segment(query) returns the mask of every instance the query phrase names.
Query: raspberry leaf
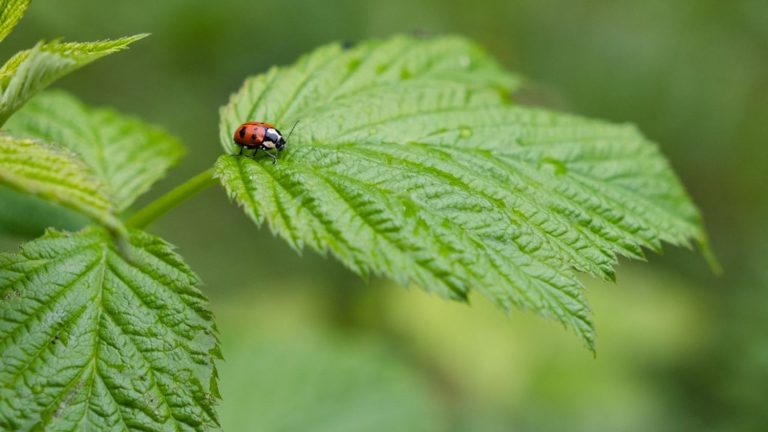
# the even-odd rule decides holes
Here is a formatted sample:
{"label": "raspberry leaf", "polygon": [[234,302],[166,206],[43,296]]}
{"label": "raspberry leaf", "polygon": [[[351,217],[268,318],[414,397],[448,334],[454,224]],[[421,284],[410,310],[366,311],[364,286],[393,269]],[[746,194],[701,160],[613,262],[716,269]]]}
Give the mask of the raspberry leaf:
{"label": "raspberry leaf", "polygon": [[[685,246],[692,239],[707,243],[699,214],[655,144],[644,138],[635,128],[513,105],[507,97],[519,82],[474,45],[459,37],[420,39],[397,37],[345,49],[339,45],[324,46],[290,66],[277,68],[248,79],[221,111],[221,141],[226,153],[218,159],[215,172],[229,194],[257,224],[265,223],[298,250],[306,246],[322,253],[330,252],[356,273],[387,275],[404,285],[415,284],[449,298],[466,300],[471,290],[478,291],[507,311],[516,306],[556,319],[572,329],[594,350],[593,324],[577,271],[612,280],[617,256],[643,258],[643,248],[659,251],[663,241]],[[230,135],[240,123],[253,120],[272,122],[285,132],[300,120],[276,166],[267,158],[238,156]]]}

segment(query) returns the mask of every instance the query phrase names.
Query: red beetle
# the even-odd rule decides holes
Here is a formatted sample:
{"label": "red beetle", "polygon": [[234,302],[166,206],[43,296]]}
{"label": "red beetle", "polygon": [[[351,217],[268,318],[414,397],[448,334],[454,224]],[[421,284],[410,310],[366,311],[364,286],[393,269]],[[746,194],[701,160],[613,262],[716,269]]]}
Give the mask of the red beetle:
{"label": "red beetle", "polygon": [[[253,156],[257,153],[260,148],[262,150],[273,159],[273,163],[277,161],[277,156],[269,151],[275,149],[279,152],[285,147],[286,141],[281,133],[274,125],[264,122],[246,122],[238,127],[234,133],[234,142],[241,147],[239,155],[242,155],[245,149],[255,149]],[[296,125],[295,123],[291,133]]]}

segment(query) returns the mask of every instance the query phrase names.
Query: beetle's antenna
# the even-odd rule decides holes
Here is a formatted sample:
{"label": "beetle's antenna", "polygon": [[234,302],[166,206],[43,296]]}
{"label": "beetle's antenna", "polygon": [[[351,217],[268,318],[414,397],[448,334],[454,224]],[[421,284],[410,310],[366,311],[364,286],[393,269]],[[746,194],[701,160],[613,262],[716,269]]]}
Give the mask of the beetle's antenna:
{"label": "beetle's antenna", "polygon": [[286,140],[287,141],[290,137],[294,130],[296,126],[300,121],[301,120],[297,120],[294,124],[287,137]]}

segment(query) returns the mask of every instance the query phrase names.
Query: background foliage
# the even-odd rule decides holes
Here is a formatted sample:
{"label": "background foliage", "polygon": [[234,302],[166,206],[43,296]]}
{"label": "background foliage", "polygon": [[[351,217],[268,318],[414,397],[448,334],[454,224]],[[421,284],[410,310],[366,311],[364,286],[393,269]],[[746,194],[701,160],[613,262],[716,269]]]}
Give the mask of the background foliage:
{"label": "background foliage", "polygon": [[[2,56],[64,34],[68,40],[92,40],[146,31],[154,34],[152,42],[87,68],[60,83],[92,104],[107,104],[165,126],[188,145],[190,154],[153,195],[210,165],[219,152],[217,110],[247,75],[289,62],[318,45],[336,39],[355,40],[403,31],[460,32],[483,44],[509,68],[531,79],[523,94],[530,103],[616,121],[631,121],[663,148],[706,217],[714,245],[727,272],[723,278],[711,276],[702,260],[684,250],[670,249],[661,257],[650,255],[653,266],[622,263],[617,286],[586,280],[598,330],[599,356],[594,359],[556,325],[515,312],[510,320],[476,297],[472,308],[448,303],[374,279],[368,286],[336,263],[308,253],[301,259],[266,230],[257,231],[219,191],[211,191],[173,212],[150,230],[174,243],[205,282],[223,337],[221,422],[229,430],[248,430],[255,422],[267,429],[285,417],[273,414],[304,412],[303,419],[331,430],[371,430],[371,407],[382,407],[396,419],[429,430],[507,430],[512,427],[535,430],[681,430],[763,430],[768,422],[764,408],[768,403],[768,281],[764,261],[768,241],[766,183],[768,92],[768,6],[761,0],[612,2],[520,1],[309,1],[219,2],[147,1],[109,3],[90,0],[71,4],[65,20],[58,8],[33,7],[0,48]],[[297,357],[316,360],[325,375],[296,379],[311,373]],[[239,22],[247,16],[269,17],[269,29]],[[304,406],[329,397],[340,401],[322,410]],[[264,400],[275,404],[270,416],[265,415]],[[282,424],[284,430],[302,430],[301,424]],[[2,240],[6,251],[19,239]]]}

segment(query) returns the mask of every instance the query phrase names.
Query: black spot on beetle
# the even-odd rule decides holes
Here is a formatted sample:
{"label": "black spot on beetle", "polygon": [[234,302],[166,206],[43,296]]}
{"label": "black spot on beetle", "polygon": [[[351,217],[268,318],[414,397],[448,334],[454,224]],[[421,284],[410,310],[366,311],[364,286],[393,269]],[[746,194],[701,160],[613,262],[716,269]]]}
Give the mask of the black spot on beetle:
{"label": "black spot on beetle", "polygon": [[245,138],[244,137],[246,133],[246,128],[244,127],[240,129],[239,134],[241,138]]}
{"label": "black spot on beetle", "polygon": [[252,141],[256,141],[257,136],[255,133],[251,135],[251,139]]}

